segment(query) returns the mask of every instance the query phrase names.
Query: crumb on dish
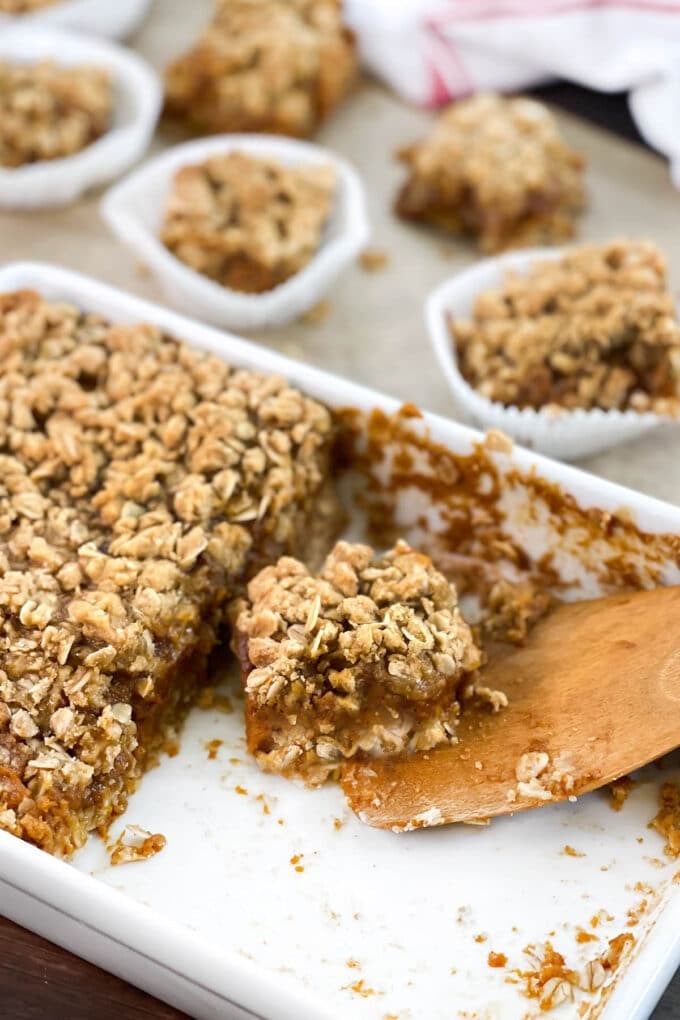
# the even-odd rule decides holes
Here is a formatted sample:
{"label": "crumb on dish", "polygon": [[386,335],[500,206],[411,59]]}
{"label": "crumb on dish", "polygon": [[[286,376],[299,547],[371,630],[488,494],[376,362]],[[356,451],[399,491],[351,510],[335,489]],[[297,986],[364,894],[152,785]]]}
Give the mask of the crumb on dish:
{"label": "crumb on dish", "polygon": [[113,106],[113,92],[109,73],[101,68],[85,66],[64,67],[48,60],[27,65],[0,60],[0,166],[11,169],[34,163],[62,158],[76,154],[101,137],[109,128]]}
{"label": "crumb on dish", "polygon": [[680,788],[676,782],[668,781],[662,785],[659,796],[660,809],[650,823],[650,827],[660,834],[665,840],[664,852],[667,857],[674,858],[680,857]]}
{"label": "crumb on dish", "polygon": [[600,246],[590,245],[572,249],[556,259],[535,262],[526,273],[508,273],[502,285],[478,294],[469,320],[451,320],[450,329],[461,375],[483,396],[510,407],[530,408],[628,410],[674,414],[680,410],[680,329],[672,296],[667,288],[665,259],[652,243],[619,240]]}
{"label": "crumb on dish", "polygon": [[167,201],[161,235],[162,243],[186,265],[222,285],[238,291],[253,293],[268,291],[287,280],[310,262],[320,247],[324,229],[332,211],[337,177],[329,164],[289,166],[272,159],[253,156],[241,151],[212,157],[200,164],[182,167],[175,175]]}
{"label": "crumb on dish", "polygon": [[635,780],[630,776],[623,776],[607,785],[607,790],[609,797],[610,807],[616,811],[620,811],[629,797],[636,785]]}
{"label": "crumb on dish", "polygon": [[110,857],[111,866],[148,860],[163,850],[167,844],[166,837],[160,833],[153,833],[137,825],[128,824],[121,833],[115,843],[107,847]]}
{"label": "crumb on dish", "polygon": [[452,104],[435,121],[428,137],[401,150],[398,157],[409,167],[409,177],[397,196],[396,211],[404,218],[428,222],[445,230],[475,236],[482,250],[491,252],[512,246],[523,246],[561,240],[572,236],[576,216],[586,202],[582,177],[583,159],[562,140],[555,119],[545,106],[528,98],[508,98],[493,94],[481,94]]}
{"label": "crumb on dish", "polygon": [[248,746],[265,770],[300,776],[313,785],[336,775],[342,762],[355,755],[395,754],[409,750],[425,750],[454,741],[460,708],[457,692],[462,680],[480,666],[480,654],[458,607],[455,588],[435,569],[430,559],[401,542],[382,556],[367,546],[339,541],[316,576],[301,563],[288,557],[260,572],[248,585],[248,599],[237,619],[234,647],[240,657],[247,698],[246,719]]}
{"label": "crumb on dish", "polygon": [[531,964],[529,969],[522,970],[518,969],[512,972],[523,982],[522,992],[526,997],[537,1001],[542,1012],[549,1012],[565,1003],[574,1001],[574,990],[590,993],[598,992],[618,968],[624,955],[629,954],[635,942],[634,936],[627,932],[610,939],[604,951],[580,966],[578,970],[567,966],[565,957],[554,949],[550,942],[546,942],[540,949],[533,945],[527,946],[524,951]]}
{"label": "crumb on dish", "polygon": [[213,17],[190,50],[172,62],[165,71],[166,108],[169,113],[184,120],[197,133],[253,131],[308,137],[348,91],[357,71],[354,36],[343,22],[340,0],[219,0]]}

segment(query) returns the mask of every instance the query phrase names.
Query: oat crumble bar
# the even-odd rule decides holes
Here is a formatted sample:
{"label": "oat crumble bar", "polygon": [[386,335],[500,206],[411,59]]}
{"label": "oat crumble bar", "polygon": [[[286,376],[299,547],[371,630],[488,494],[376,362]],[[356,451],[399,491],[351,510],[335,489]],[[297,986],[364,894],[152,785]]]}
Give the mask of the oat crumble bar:
{"label": "oat crumble bar", "polygon": [[316,576],[301,563],[287,556],[260,572],[248,585],[248,600],[237,619],[234,646],[241,661],[246,698],[247,745],[264,770],[302,777],[312,785],[336,775],[342,761],[357,754],[394,754],[409,750],[426,750],[454,740],[460,707],[456,696],[462,680],[480,666],[480,654],[458,607],[455,588],[434,567],[430,559],[400,540],[392,550],[377,556],[369,546],[338,542]]}
{"label": "oat crumble bar", "polygon": [[208,657],[223,633],[227,601],[242,590],[248,575],[283,553],[326,551],[339,529],[338,507],[328,478],[333,423],[327,410],[277,377],[231,368],[215,356],[186,347],[150,325],[113,325],[67,304],[49,303],[32,291],[0,295],[0,779],[0,827],[54,853],[66,855],[83,844],[89,831],[104,828],[122,811],[142,771],[171,734],[206,676]]}
{"label": "oat crumble bar", "polygon": [[57,159],[76,154],[108,131],[113,107],[113,93],[108,71],[94,67],[64,67],[49,61],[32,64],[16,64],[0,60],[0,166],[14,168],[40,161]]}
{"label": "oat crumble bar", "polygon": [[326,115],[336,106],[349,87],[357,70],[353,35],[343,22],[340,0],[219,0],[213,20],[206,26],[192,49],[172,62],[165,72],[167,112],[183,119],[198,133],[251,131],[270,132],[303,137],[310,136]]}
{"label": "oat crumble bar", "polygon": [[331,165],[286,166],[272,159],[264,159],[237,152],[212,157],[202,164],[183,167],[176,173],[167,203],[161,238],[168,249],[190,267],[227,287],[243,292],[263,292],[271,289],[295,274],[311,260],[320,246],[324,227],[332,211],[335,189],[335,172]]}
{"label": "oat crumble bar", "polygon": [[524,276],[510,273],[501,287],[478,295],[470,321],[452,321],[451,330],[461,372],[467,381],[486,397],[506,405],[539,408],[549,405],[565,408],[594,408],[675,413],[680,407],[680,330],[673,299],[667,289],[665,260],[656,247],[650,243],[617,241],[603,246],[587,246],[571,250],[559,259],[536,262]]}
{"label": "oat crumble bar", "polygon": [[541,104],[526,98],[507,98],[492,94],[481,94],[453,104],[438,117],[428,137],[400,151],[399,158],[409,167],[409,176],[396,199],[396,211],[404,218],[428,222],[445,230],[475,236],[482,250],[492,252],[503,248],[556,241],[573,235],[575,217],[584,205],[585,195],[582,179],[583,158],[561,139],[553,115]]}

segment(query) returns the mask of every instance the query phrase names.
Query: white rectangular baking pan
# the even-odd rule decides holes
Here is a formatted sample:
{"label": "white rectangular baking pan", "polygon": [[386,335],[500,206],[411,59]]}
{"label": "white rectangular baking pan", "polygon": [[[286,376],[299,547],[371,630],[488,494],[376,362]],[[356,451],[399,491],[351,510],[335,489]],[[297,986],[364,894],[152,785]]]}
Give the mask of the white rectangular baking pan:
{"label": "white rectangular baking pan", "polygon": [[[351,815],[337,786],[311,792],[258,771],[244,751],[239,705],[232,716],[194,709],[183,733],[180,753],[147,774],[112,836],[131,822],[167,836],[167,847],[152,860],[111,869],[102,843],[96,837],[67,865],[0,831],[0,912],[199,1018],[274,1018],[278,1020],[339,1020],[343,1017],[512,1020],[539,1015],[538,1005],[507,980],[513,967],[529,968],[522,947],[549,939],[574,968],[606,947],[606,942],[577,944],[575,931],[601,910],[612,917],[596,930],[606,938],[632,930],[637,949],[606,996],[583,996],[547,1015],[573,1018],[584,1001],[590,1020],[641,1020],[648,1016],[680,960],[680,887],[671,881],[678,865],[661,859],[662,840],[645,826],[656,811],[658,781],[678,772],[649,769],[619,814],[612,811],[602,793],[477,827],[450,827],[400,835],[368,829]],[[397,402],[58,267],[24,263],[0,268],[0,292],[31,286],[53,299],[68,300],[118,321],[151,320],[171,335],[221,354],[234,364],[282,373],[309,393],[333,405],[396,410]],[[625,506],[645,531],[680,533],[680,510],[519,449],[513,461],[562,485],[581,505],[613,510]],[[426,417],[434,438],[463,453],[480,434],[441,418]],[[631,929],[627,912],[641,901],[640,882],[653,886],[648,909]],[[508,970],[488,968],[488,950],[508,955]],[[215,760],[208,760],[205,742],[223,739]],[[566,856],[565,844],[586,856]],[[670,569],[664,579],[678,580]]]}

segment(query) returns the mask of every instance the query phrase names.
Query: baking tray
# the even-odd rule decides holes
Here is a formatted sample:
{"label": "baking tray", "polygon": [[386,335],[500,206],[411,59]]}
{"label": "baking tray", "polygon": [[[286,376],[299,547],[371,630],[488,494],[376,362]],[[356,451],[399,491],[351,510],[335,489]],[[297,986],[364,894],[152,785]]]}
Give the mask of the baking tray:
{"label": "baking tray", "polygon": [[[576,968],[623,931],[635,934],[635,948],[604,993],[580,996],[555,1010],[551,1016],[641,1020],[648,1015],[680,961],[680,888],[672,881],[678,865],[663,858],[661,837],[646,828],[656,811],[659,783],[679,773],[672,761],[645,771],[621,812],[612,811],[603,792],[496,822],[487,827],[449,827],[400,835],[368,829],[351,815],[337,786],[308,792],[275,776],[264,776],[246,756],[238,701],[233,716],[197,709],[190,714],[177,757],[167,757],[146,776],[111,837],[131,822],[167,836],[167,847],[151,861],[111,868],[102,842],[95,838],[67,864],[0,832],[0,911],[10,918],[199,1018],[248,1017],[305,1020],[356,1018],[466,1018],[510,1020],[542,1015],[512,971],[530,969],[524,948],[550,941]],[[57,267],[22,262],[0,269],[0,292],[31,286],[52,299],[67,300],[117,321],[147,320],[193,345],[215,351],[235,365],[282,373],[307,392],[332,405],[397,412],[398,402]],[[680,534],[680,510],[517,448],[510,463],[529,479],[532,470],[574,496],[575,505],[610,511],[626,508],[643,532]],[[510,495],[515,526],[536,549],[547,538],[535,491],[514,481]],[[583,570],[575,561],[580,544],[569,531],[559,539],[563,566],[587,594],[597,588],[597,569],[607,545],[593,548]],[[479,433],[438,417],[426,416],[418,426],[454,452],[465,453],[481,438]],[[678,581],[677,565],[646,562],[644,542],[629,551],[639,570],[664,583]],[[407,537],[423,522],[424,507],[405,503],[402,518]],[[600,911],[599,942],[580,944],[575,935]],[[508,968],[491,969],[486,961],[490,950],[507,955]],[[207,757],[206,742],[223,740],[214,759]]]}

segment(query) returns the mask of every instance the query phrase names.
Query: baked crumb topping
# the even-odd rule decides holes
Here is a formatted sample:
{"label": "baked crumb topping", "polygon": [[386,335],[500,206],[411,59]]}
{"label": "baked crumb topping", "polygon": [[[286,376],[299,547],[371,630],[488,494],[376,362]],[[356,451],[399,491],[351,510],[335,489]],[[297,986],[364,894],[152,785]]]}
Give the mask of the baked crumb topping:
{"label": "baked crumb topping", "polygon": [[66,854],[83,842],[87,831],[121,812],[148,755],[178,718],[205,675],[206,662],[224,620],[226,600],[238,590],[245,572],[312,541],[327,502],[330,522],[334,503],[325,493],[332,423],[328,411],[276,377],[231,368],[217,357],[185,347],[148,324],[115,325],[65,304],[48,303],[32,291],[0,295],[0,662],[0,825],[48,849]]}
{"label": "baked crumb topping", "polygon": [[488,399],[519,407],[594,408],[675,413],[680,409],[680,329],[673,300],[667,288],[665,260],[653,243],[617,241],[605,245],[576,248],[557,259],[536,262],[524,276],[510,272],[501,286],[478,295],[469,321],[452,321],[451,329],[461,371],[466,380]]}
{"label": "baked crumb topping", "polygon": [[264,159],[237,151],[211,158],[201,164],[183,167],[176,173],[167,203],[161,238],[166,247],[187,265],[223,285],[240,291],[259,292],[271,289],[299,271],[313,258],[321,243],[323,229],[332,211],[336,183],[334,169],[329,165],[286,166],[272,159]]}
{"label": "baked crumb topping", "polygon": [[70,156],[80,151],[103,135],[109,127],[113,105],[113,95],[109,73],[105,69],[93,67],[64,67],[49,61],[32,64],[17,64],[0,60],[0,166],[12,168],[36,162]]}
{"label": "baked crumb topping", "polygon": [[353,35],[343,23],[340,0],[219,0],[213,20],[207,25],[192,48],[170,64],[165,73],[167,110],[183,119],[197,132],[265,131],[303,137],[311,135],[323,118],[336,106],[349,87],[357,71]]}
{"label": "baked crumb topping", "polygon": [[480,666],[480,654],[459,609],[454,587],[435,569],[430,559],[401,542],[381,557],[368,546],[339,542],[329,554],[318,577],[296,560],[286,557],[261,571],[248,585],[248,601],[237,619],[238,646],[244,668],[249,745],[265,770],[301,773],[311,782],[324,781],[345,759],[360,751],[370,754],[427,749],[454,739],[459,707],[455,694],[462,677]]}
{"label": "baked crumb topping", "polygon": [[400,151],[399,157],[409,168],[410,176],[397,197],[396,212],[407,218],[427,221],[452,232],[475,235],[482,250],[495,251],[504,247],[554,241],[573,235],[575,217],[584,204],[585,194],[582,179],[583,158],[562,141],[554,118],[544,105],[528,98],[508,98],[493,94],[480,94],[449,106],[436,120],[428,137]]}

